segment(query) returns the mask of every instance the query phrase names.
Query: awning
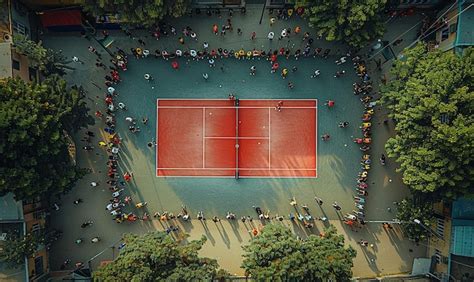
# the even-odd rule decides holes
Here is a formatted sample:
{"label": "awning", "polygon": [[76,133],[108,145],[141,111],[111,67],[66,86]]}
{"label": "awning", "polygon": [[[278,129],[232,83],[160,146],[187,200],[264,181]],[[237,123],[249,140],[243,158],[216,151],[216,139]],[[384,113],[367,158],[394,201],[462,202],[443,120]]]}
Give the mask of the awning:
{"label": "awning", "polygon": [[70,26],[82,26],[82,21],[81,10],[74,10],[62,10],[46,11],[41,14],[40,17],[43,27],[47,28],[51,27]]}

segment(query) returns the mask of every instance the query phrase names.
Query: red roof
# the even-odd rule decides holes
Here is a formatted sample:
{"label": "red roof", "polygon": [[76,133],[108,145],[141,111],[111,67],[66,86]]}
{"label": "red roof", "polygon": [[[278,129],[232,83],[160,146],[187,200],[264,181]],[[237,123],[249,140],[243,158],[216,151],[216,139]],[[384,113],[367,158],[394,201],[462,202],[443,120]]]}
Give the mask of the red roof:
{"label": "red roof", "polygon": [[47,11],[43,12],[40,16],[43,27],[48,28],[46,27],[69,26],[80,26],[82,23],[81,10],[56,10],[54,11]]}

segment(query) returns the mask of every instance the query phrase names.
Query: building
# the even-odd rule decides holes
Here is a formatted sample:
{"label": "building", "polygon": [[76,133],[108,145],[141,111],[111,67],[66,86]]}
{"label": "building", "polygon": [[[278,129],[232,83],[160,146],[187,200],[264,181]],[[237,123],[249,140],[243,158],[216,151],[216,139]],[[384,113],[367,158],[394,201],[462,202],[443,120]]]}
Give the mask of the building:
{"label": "building", "polygon": [[452,221],[450,247],[448,262],[448,276],[455,281],[474,281],[474,199],[457,199],[452,205]]}
{"label": "building", "polygon": [[474,281],[474,200],[461,198],[450,204],[437,203],[434,207],[436,222],[433,229],[440,238],[433,237],[429,239],[428,254],[432,261],[432,268],[430,272],[441,281]]}
{"label": "building", "polygon": [[[13,35],[20,34],[30,38],[34,38],[30,23],[31,15],[26,7],[18,1],[2,1],[0,9],[0,80],[7,79],[13,77],[18,77],[26,81],[31,81],[37,77],[37,70],[29,67],[29,62],[27,57],[17,53],[13,47]],[[28,233],[40,235],[44,234],[47,222],[47,203],[41,199],[25,202],[17,202],[11,194],[0,197],[0,247],[5,242],[6,238],[12,234],[16,236],[23,236]],[[46,246],[40,245],[33,257],[25,259],[25,264],[16,268],[12,269],[5,264],[0,264],[0,281],[38,281],[43,279],[49,273],[49,260]]]}
{"label": "building", "polygon": [[[23,236],[26,231],[26,224],[24,220],[22,206],[21,202],[15,200],[12,194],[8,194],[0,198],[0,253],[7,242],[7,237],[10,235],[15,234],[15,236]],[[11,281],[28,281],[28,264],[25,257],[25,264],[16,267],[12,267],[4,262],[0,262],[0,281],[10,282]]]}
{"label": "building", "polygon": [[30,15],[27,9],[20,2],[14,1],[3,1],[0,10],[0,80],[10,77],[19,77],[26,81],[30,81],[35,79],[37,75],[37,70],[30,68],[27,57],[17,53],[12,46],[13,42],[13,37],[17,34],[26,36],[30,38],[34,39],[34,34],[31,30],[30,25]]}
{"label": "building", "polygon": [[[42,237],[45,229],[47,213],[45,203],[39,201],[23,202],[15,200],[13,194],[8,194],[0,198],[0,250],[10,236],[21,237],[28,233],[35,234]],[[49,262],[48,253],[45,245],[40,245],[32,258],[25,258],[25,264],[16,267],[12,267],[4,262],[0,262],[0,281],[42,281],[49,274]]]}
{"label": "building", "polygon": [[461,55],[464,49],[470,46],[474,46],[474,0],[460,0],[455,3],[449,5],[438,14],[438,18],[440,18],[436,26],[436,34],[435,38],[436,44],[441,50],[446,51],[452,50]]}

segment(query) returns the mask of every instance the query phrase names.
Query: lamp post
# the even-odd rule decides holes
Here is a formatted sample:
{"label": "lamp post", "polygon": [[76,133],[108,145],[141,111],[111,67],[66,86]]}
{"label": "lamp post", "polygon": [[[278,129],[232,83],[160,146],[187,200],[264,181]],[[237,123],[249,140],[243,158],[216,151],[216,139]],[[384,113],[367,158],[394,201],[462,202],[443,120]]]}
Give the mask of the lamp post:
{"label": "lamp post", "polygon": [[432,229],[424,225],[421,221],[422,220],[416,219],[413,220],[414,223],[419,225],[425,229],[426,230],[430,232],[430,234],[434,235],[435,236],[444,241],[444,238],[435,232],[432,231]]}
{"label": "lamp post", "polygon": [[262,10],[261,16],[260,19],[259,24],[262,24],[262,22],[264,14],[266,7],[267,1],[269,0],[264,0],[264,4]]}

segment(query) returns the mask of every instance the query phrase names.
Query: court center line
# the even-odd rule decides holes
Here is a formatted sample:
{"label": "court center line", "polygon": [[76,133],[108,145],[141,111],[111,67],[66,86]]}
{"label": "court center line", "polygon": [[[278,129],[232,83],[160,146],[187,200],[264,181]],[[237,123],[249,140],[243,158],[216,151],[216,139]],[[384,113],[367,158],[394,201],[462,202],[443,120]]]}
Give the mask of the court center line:
{"label": "court center line", "polygon": [[[173,101],[229,101],[229,99],[227,98],[203,98],[199,99],[193,98],[160,98],[156,100]],[[242,101],[275,101],[275,99],[271,99],[251,98],[246,98],[244,99],[239,99]],[[308,101],[317,101],[318,99],[303,98],[303,99],[286,98],[282,100],[293,101],[303,101],[301,102]],[[283,99],[278,99],[281,100]]]}
{"label": "court center line", "polygon": [[[173,109],[235,109],[238,107],[234,106],[218,106],[214,107],[210,106],[160,106],[160,108],[164,109],[168,108]],[[239,109],[274,109],[274,107],[266,107],[246,106],[239,106]],[[282,107],[282,109],[314,109],[317,107],[313,106],[309,107],[305,107],[301,106],[302,107]]]}
{"label": "court center line", "polygon": [[271,111],[269,107],[268,112],[268,146],[268,168],[271,169]]}
{"label": "court center line", "polygon": [[206,136],[203,138],[208,139],[233,139],[231,140],[240,139],[270,139],[267,137],[240,137],[222,136]]}
{"label": "court center line", "polygon": [[202,168],[205,168],[205,124],[206,126],[205,119],[205,108],[203,108],[203,115],[202,132],[202,137],[203,135],[202,142],[202,155],[203,153],[202,160]]}
{"label": "court center line", "polygon": [[[285,168],[274,168],[270,169],[266,168],[240,168],[239,166],[239,170],[250,170],[269,171],[316,171],[317,169],[294,168],[289,169]],[[160,170],[235,170],[235,168],[210,168],[206,167],[204,168],[197,167],[193,168],[157,168]]]}

